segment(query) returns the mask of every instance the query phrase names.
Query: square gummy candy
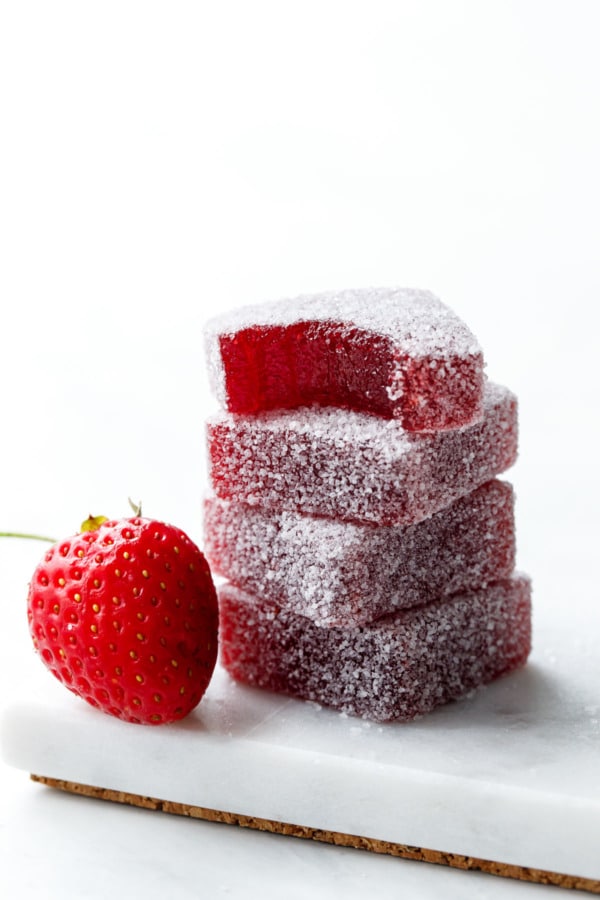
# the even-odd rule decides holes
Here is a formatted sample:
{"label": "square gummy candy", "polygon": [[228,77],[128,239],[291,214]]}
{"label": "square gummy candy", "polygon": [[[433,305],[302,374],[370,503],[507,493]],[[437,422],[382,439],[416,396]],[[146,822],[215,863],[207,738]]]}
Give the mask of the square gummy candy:
{"label": "square gummy candy", "polygon": [[381,288],[324,293],[242,308],[208,321],[204,332],[211,385],[222,406],[232,413],[253,414],[266,410],[295,408],[315,404],[363,411],[398,420],[408,431],[433,431],[451,429],[472,423],[480,419],[483,384],[483,355],[476,340],[465,324],[432,293],[422,290]]}
{"label": "square gummy candy", "polygon": [[488,382],[484,392],[484,415],[480,423],[457,430],[427,434],[409,434],[397,420],[387,420],[367,414],[328,408],[312,408],[248,416],[219,413],[207,422],[210,477],[214,492],[222,499],[278,510],[285,510],[361,523],[381,525],[410,524],[423,520],[507,469],[515,461],[517,450],[517,400],[508,389]]}
{"label": "square gummy candy", "polygon": [[392,614],[372,624],[356,628],[318,627],[312,621],[226,583],[219,590],[220,603],[221,657],[225,669],[240,682],[323,704],[348,714],[378,721],[409,720],[523,665],[530,651],[531,633],[530,584],[526,576],[515,575],[473,592]]}
{"label": "square gummy candy", "polygon": [[210,497],[205,500],[204,550],[212,570],[248,592],[311,619],[318,625],[362,625],[398,609],[424,604],[470,588],[481,588],[511,574],[515,564],[514,500],[511,485],[494,479],[416,525],[384,527],[359,525],[289,512],[276,512]]}

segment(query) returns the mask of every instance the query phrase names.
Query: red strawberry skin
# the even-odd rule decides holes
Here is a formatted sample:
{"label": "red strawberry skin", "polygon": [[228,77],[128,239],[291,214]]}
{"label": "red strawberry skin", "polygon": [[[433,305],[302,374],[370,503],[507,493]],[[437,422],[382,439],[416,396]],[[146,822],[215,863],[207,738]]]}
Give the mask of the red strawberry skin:
{"label": "red strawberry skin", "polygon": [[198,704],[208,685],[216,662],[218,642],[218,611],[216,595],[208,565],[200,550],[182,531],[170,525],[139,517],[104,522],[97,530],[78,534],[51,547],[33,574],[28,593],[28,619],[33,642],[43,661],[58,680],[93,706],[129,722],[147,724],[169,723],[184,717]]}

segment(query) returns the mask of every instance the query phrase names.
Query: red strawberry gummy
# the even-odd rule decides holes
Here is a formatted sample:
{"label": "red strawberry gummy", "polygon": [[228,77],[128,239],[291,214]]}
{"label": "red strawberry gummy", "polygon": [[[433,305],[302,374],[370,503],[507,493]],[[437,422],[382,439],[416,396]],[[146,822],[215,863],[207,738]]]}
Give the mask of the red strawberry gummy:
{"label": "red strawberry gummy", "polygon": [[360,628],[319,627],[309,620],[227,584],[219,589],[221,618],[222,662],[232,677],[241,682],[330,706],[345,713],[378,721],[409,720],[525,664],[530,651],[531,637],[530,581],[523,575],[514,575],[472,593],[456,595],[446,600],[398,612]]}
{"label": "red strawberry gummy", "polygon": [[404,289],[368,289],[326,293],[243,308],[211,320],[206,327],[207,354],[212,385],[221,404],[231,412],[244,414],[316,404],[341,407],[397,419],[408,431],[433,431],[451,429],[475,422],[480,418],[483,381],[483,355],[473,335],[457,316],[428,291]]}
{"label": "red strawberry gummy", "polygon": [[415,523],[437,512],[511,466],[517,453],[517,400],[508,389],[488,382],[484,394],[484,420],[466,428],[431,434],[409,434],[398,422],[344,410],[319,408],[244,416],[220,413],[208,422],[210,476],[214,492],[222,499],[275,510],[287,510],[364,524],[391,525]]}
{"label": "red strawberry gummy", "polygon": [[399,609],[423,604],[469,589],[477,589],[512,574],[515,557],[514,500],[511,485],[494,479],[417,525],[389,527],[357,526],[349,523],[286,512],[274,512],[212,497],[205,500],[205,552],[213,570],[248,592],[308,618],[322,626],[339,625],[360,626]]}
{"label": "red strawberry gummy", "polygon": [[70,690],[104,712],[133,723],[156,724],[172,722],[187,715],[199,702],[210,681],[217,657],[218,615],[216,595],[208,565],[198,547],[178,528],[144,518],[136,517],[102,523],[96,530],[82,532],[53,546],[34,572],[28,595],[28,620],[34,644],[46,666]]}

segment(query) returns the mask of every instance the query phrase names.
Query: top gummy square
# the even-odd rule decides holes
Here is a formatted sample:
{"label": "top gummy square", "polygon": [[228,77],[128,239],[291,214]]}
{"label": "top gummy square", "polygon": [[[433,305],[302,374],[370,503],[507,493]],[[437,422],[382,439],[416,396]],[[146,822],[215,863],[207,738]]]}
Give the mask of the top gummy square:
{"label": "top gummy square", "polygon": [[273,303],[250,306],[215,317],[207,323],[205,334],[211,384],[219,402],[229,412],[247,414],[312,405],[335,406],[398,420],[406,430],[415,432],[453,429],[479,421],[482,415],[483,355],[475,338],[463,322],[430,291],[395,288],[371,288],[306,295]]}

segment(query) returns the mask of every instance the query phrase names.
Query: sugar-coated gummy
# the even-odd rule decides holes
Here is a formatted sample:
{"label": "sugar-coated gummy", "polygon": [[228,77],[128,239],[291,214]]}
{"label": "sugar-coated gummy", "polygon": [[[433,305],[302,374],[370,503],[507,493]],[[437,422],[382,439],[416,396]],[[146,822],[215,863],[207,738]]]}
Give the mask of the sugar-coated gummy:
{"label": "sugar-coated gummy", "polygon": [[241,682],[322,704],[348,714],[382,722],[409,720],[524,665],[530,652],[531,629],[530,580],[524,575],[514,575],[473,593],[402,611],[360,628],[320,628],[307,619],[226,583],[220,589],[221,661],[232,677]]}
{"label": "sugar-coated gummy", "polygon": [[215,493],[222,499],[277,510],[285,510],[367,524],[386,525],[411,524],[428,517],[512,466],[517,454],[517,398],[507,388],[487,382],[484,393],[484,415],[480,423],[457,430],[427,434],[410,434],[395,420],[387,420],[367,414],[329,408],[314,408],[247,416],[219,413],[207,422],[210,479]]}
{"label": "sugar-coated gummy", "polygon": [[249,414],[275,409],[289,409],[314,404],[342,407],[398,419],[408,431],[431,431],[452,429],[480,419],[483,384],[483,358],[479,345],[465,324],[430,291],[393,288],[371,288],[309,295],[240,309],[210,320],[205,327],[206,348],[211,385],[222,406],[231,412]]}
{"label": "sugar-coated gummy", "polygon": [[323,626],[365,624],[395,610],[424,604],[470,588],[480,588],[511,574],[515,559],[514,498],[510,484],[493,479],[417,525],[385,527],[359,525],[287,512],[277,512],[207,497],[204,504],[204,551],[213,571],[250,593],[276,603]]}

